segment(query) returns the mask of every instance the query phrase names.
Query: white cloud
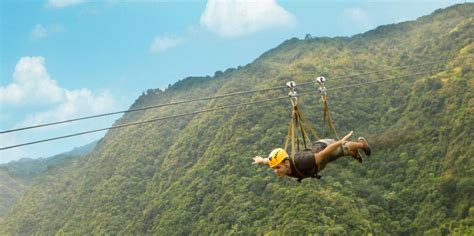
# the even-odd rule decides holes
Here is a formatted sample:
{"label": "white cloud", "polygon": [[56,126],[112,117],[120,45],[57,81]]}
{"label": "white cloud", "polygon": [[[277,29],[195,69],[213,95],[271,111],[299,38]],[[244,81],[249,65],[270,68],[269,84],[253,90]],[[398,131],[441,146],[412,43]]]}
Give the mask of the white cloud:
{"label": "white cloud", "polygon": [[[2,130],[11,129],[59,121],[113,111],[117,109],[117,102],[108,91],[95,93],[86,88],[71,90],[58,86],[57,82],[51,79],[45,67],[45,59],[41,57],[22,57],[17,64],[13,76],[13,82],[5,87],[0,87],[0,104],[8,116],[2,117],[3,122],[13,124],[8,128],[4,126]],[[46,138],[92,129],[98,124],[100,128],[110,126],[113,121],[112,117],[87,122],[78,126],[72,123],[55,126],[51,126],[23,132],[4,134],[0,135],[0,147],[4,147]],[[25,157],[33,157],[46,156],[63,151],[66,146],[69,150],[75,146],[82,145],[96,139],[100,138],[100,134],[93,134],[87,138],[81,139],[81,143],[66,140],[61,146],[54,143],[30,147],[30,146],[1,151],[0,163]]]}
{"label": "white cloud", "polygon": [[372,21],[368,15],[367,15],[363,9],[357,7],[355,8],[348,8],[343,11],[343,13],[342,18],[344,23],[351,26],[361,30],[368,30],[374,27]]}
{"label": "white cloud", "polygon": [[63,32],[65,31],[64,27],[60,24],[53,24],[46,26],[41,25],[43,24],[36,24],[31,33],[32,38],[35,39],[45,38],[46,37],[53,33]]}
{"label": "white cloud", "polygon": [[[117,106],[116,102],[112,96],[107,92],[103,92],[99,94],[95,95],[88,89],[80,89],[78,90],[65,90],[65,100],[47,110],[30,115],[14,125],[12,128],[17,128],[30,126],[92,115],[116,110]],[[112,125],[114,118],[109,117],[100,119],[85,121],[80,123],[74,122],[15,133],[8,133],[0,135],[0,147],[5,147],[40,140],[81,132],[88,130],[107,127]],[[34,158],[50,156],[70,150],[74,147],[80,146],[89,143],[102,137],[104,132],[101,132],[66,139],[59,141],[50,142],[28,146],[18,147],[0,151],[0,163],[5,163],[12,160],[17,160],[25,157]]]}
{"label": "white cloud", "polygon": [[47,36],[47,32],[45,28],[40,24],[38,24],[33,28],[32,33],[31,32],[33,38],[36,39],[42,38]]}
{"label": "white cloud", "polygon": [[234,37],[243,36],[270,28],[283,27],[290,27],[296,25],[296,18],[279,5],[275,0],[255,0],[251,1],[247,0],[231,0],[227,1],[213,0],[208,0],[204,13],[201,15],[200,24],[209,30],[214,32],[223,37]]}
{"label": "white cloud", "polygon": [[88,89],[80,89],[78,90],[65,90],[64,99],[62,102],[48,110],[31,115],[27,117],[16,126],[21,127],[34,125],[70,119],[84,116],[88,116],[92,114],[96,114],[108,111],[116,107],[116,103],[110,93],[106,91],[99,94],[95,95]]}
{"label": "white cloud", "polygon": [[87,1],[85,0],[49,0],[47,4],[48,7],[57,8],[62,8],[75,5],[81,4]]}
{"label": "white cloud", "polygon": [[106,91],[99,94],[95,95],[90,90],[85,88],[74,90],[69,90],[58,86],[56,81],[51,79],[45,67],[45,59],[42,57],[22,57],[16,66],[13,76],[13,82],[5,87],[0,87],[0,103],[4,106],[12,106],[18,108],[27,106],[37,108],[46,106],[49,110],[40,112],[29,116],[23,121],[19,123],[19,126],[32,125],[48,122],[62,120],[77,116],[95,114],[113,109],[116,105],[112,96]]}
{"label": "white cloud", "polygon": [[153,41],[150,47],[150,52],[152,53],[156,53],[163,52],[167,50],[176,46],[184,41],[183,39],[178,37],[172,36],[157,36]]}
{"label": "white cloud", "polygon": [[5,87],[0,87],[0,103],[5,106],[10,105],[16,106],[27,105],[43,105],[57,103],[61,101],[64,98],[65,90],[61,88],[57,85],[56,81],[51,79],[45,67],[45,61],[43,57],[22,57],[16,66],[13,75],[13,82]]}

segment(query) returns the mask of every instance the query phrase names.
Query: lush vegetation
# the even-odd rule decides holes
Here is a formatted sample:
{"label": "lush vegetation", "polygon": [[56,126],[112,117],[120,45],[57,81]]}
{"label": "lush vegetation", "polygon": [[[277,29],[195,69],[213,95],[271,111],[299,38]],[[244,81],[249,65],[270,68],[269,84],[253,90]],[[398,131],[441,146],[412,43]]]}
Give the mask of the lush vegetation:
{"label": "lush vegetation", "polygon": [[[386,82],[330,91],[332,117],[340,133],[355,129],[356,135],[367,136],[373,147],[373,155],[361,165],[350,158],[340,160],[324,169],[322,180],[306,179],[300,185],[294,179],[277,179],[269,168],[252,166],[251,159],[256,154],[264,155],[283,143],[290,115],[290,101],[279,101],[263,103],[109,131],[90,155],[66,161],[41,174],[11,209],[0,229],[4,234],[153,234],[157,235],[214,234],[265,234],[288,235],[324,234],[331,235],[447,235],[474,235],[474,161],[472,157],[474,120],[474,75],[473,66],[474,4],[466,3],[435,12],[415,21],[380,27],[366,33],[348,38],[320,38],[292,39],[267,52],[250,64],[239,68],[216,73],[213,77],[188,78],[163,91],[151,89],[138,98],[133,107],[137,107],[265,87],[281,86],[290,79],[299,83],[313,80],[317,74],[329,77],[328,88],[447,67],[446,71],[429,73]],[[143,120],[231,104],[281,96],[287,92],[275,90],[250,96],[234,97],[126,114],[116,124]],[[322,108],[318,95],[300,97],[301,109],[323,135],[331,135],[321,120]],[[334,77],[432,61],[441,58],[451,58],[438,64],[336,80]],[[316,86],[304,86],[299,92],[315,90]]]}
{"label": "lush vegetation", "polygon": [[16,178],[11,176],[6,170],[0,168],[0,190],[1,188],[0,195],[0,223],[4,215],[7,210],[15,201],[25,190],[25,186],[24,182]]}
{"label": "lush vegetation", "polygon": [[28,185],[37,176],[51,168],[55,165],[65,160],[79,156],[85,155],[91,152],[95,146],[97,142],[94,142],[84,146],[75,148],[71,151],[50,157],[34,159],[28,158],[23,158],[17,161],[12,161],[6,164],[0,164],[0,222],[8,209],[8,208],[13,205],[16,200],[21,197]]}

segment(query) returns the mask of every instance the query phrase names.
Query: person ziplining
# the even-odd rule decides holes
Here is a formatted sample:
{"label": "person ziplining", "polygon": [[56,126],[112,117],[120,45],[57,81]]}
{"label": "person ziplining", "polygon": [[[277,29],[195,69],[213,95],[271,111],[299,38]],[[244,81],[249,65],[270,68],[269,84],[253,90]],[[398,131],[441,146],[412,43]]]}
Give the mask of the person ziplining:
{"label": "person ziplining", "polygon": [[358,142],[352,142],[348,140],[354,132],[352,130],[343,138],[337,141],[333,139],[324,139],[316,141],[311,148],[295,153],[294,158],[290,159],[289,154],[284,149],[280,148],[274,149],[269,155],[267,159],[260,156],[255,156],[253,164],[265,164],[272,168],[277,176],[281,177],[286,175],[287,176],[296,178],[300,183],[303,178],[321,178],[321,176],[317,174],[324,169],[328,163],[336,160],[344,156],[350,156],[362,163],[362,159],[358,153],[358,150],[363,150],[366,155],[370,157],[371,150],[369,145],[365,138],[360,137]]}
{"label": "person ziplining", "polygon": [[[262,164],[267,165],[273,169],[276,175],[280,177],[287,176],[297,178],[298,183],[305,178],[322,178],[318,173],[324,169],[328,163],[336,160],[344,156],[352,157],[362,163],[363,160],[360,154],[359,150],[363,151],[367,156],[371,156],[371,149],[367,141],[364,137],[359,137],[357,142],[348,141],[354,132],[352,130],[340,140],[326,138],[315,141],[310,148],[306,148],[306,141],[309,137],[305,129],[309,129],[317,139],[318,136],[308,123],[299,109],[297,102],[297,95],[295,89],[296,84],[292,81],[287,83],[290,98],[293,106],[291,121],[288,130],[288,134],[285,143],[285,148],[275,148],[269,155],[267,159],[260,156],[254,156],[252,164]],[[325,85],[324,87],[325,77],[318,77],[317,81],[319,84],[319,90],[324,107],[324,119],[333,131],[337,138],[338,136],[329,115],[328,100]],[[295,129],[297,134],[300,129],[303,143],[305,147],[304,151],[299,151],[299,140],[296,136],[296,143],[298,151],[294,151],[295,141]],[[291,136],[291,158],[286,150]]]}

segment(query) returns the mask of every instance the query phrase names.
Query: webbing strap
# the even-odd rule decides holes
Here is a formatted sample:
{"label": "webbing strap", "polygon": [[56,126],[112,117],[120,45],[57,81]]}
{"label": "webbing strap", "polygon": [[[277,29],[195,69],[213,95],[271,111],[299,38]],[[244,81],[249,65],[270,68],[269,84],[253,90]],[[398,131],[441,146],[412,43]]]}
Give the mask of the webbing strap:
{"label": "webbing strap", "polygon": [[296,150],[299,151],[300,151],[300,147],[299,143],[300,143],[299,139],[299,135],[298,134],[297,129],[299,122],[297,113],[295,113],[294,120],[294,132],[293,132],[295,137],[296,143],[295,141],[296,145]]}
{"label": "webbing strap", "polygon": [[305,149],[307,148],[306,139],[310,140],[303,126],[304,125],[304,121],[301,118],[301,114],[298,109],[299,108],[295,108],[296,112],[296,118],[297,118],[299,122],[298,121],[297,128],[298,126],[302,135],[304,145]]}
{"label": "webbing strap", "polygon": [[329,113],[328,99],[327,94],[327,90],[325,86],[326,78],[322,76],[316,78],[316,81],[319,85],[318,91],[320,92],[321,99],[323,103],[323,120],[327,122],[328,127],[333,131],[336,138],[339,139],[339,137],[331,119]]}
{"label": "webbing strap", "polygon": [[287,135],[284,146],[284,150],[287,150],[288,144],[290,137],[291,132],[291,128],[293,125],[293,117],[292,117],[289,124],[288,128]]}
{"label": "webbing strap", "polygon": [[332,120],[330,116],[328,103],[328,99],[326,95],[324,95],[322,100],[323,102],[323,107],[324,105],[323,112],[323,117],[324,121],[326,121],[328,126],[333,132],[338,141],[339,139],[339,137],[337,132],[333,124]]}
{"label": "webbing strap", "polygon": [[[308,138],[306,133],[304,129],[301,121],[300,120],[299,125],[301,131],[304,147],[305,150],[307,147],[306,139],[310,140],[308,139],[310,138]],[[298,151],[300,151],[299,149]]]}
{"label": "webbing strap", "polygon": [[311,140],[307,131],[307,129],[310,129],[314,137],[315,136],[318,140],[319,138],[316,132],[307,122],[300,111],[299,110],[297,106],[296,105],[292,111],[292,115],[289,126],[288,125],[287,137],[286,137],[284,146],[286,151],[291,135],[292,141],[293,143],[295,138],[296,140],[296,144],[298,152],[300,150],[299,143],[299,136],[298,132],[295,131],[296,127],[300,130],[302,136],[304,147],[307,148],[308,144],[307,139],[310,143],[312,141]]}
{"label": "webbing strap", "polygon": [[298,106],[293,106],[292,114],[289,126],[288,127],[287,136],[285,142],[285,150],[287,150],[289,141],[291,138],[291,157],[290,159],[296,171],[300,176],[305,177],[305,175],[296,167],[294,159],[295,155],[295,136],[296,138],[296,147],[298,151],[300,150],[299,137],[297,130],[300,130],[303,142],[305,148],[307,148],[307,141],[311,142],[307,131],[305,131],[309,128],[315,137],[319,139],[316,132],[309,124],[306,120],[301,112],[298,108]]}
{"label": "webbing strap", "polygon": [[295,151],[294,148],[294,132],[295,134],[294,129],[294,120],[292,120],[291,133],[291,159],[293,162],[294,158]]}
{"label": "webbing strap", "polygon": [[320,138],[317,133],[315,129],[312,127],[306,119],[301,111],[299,111],[300,117],[303,122],[303,124],[305,127],[305,128],[309,129],[312,134],[316,139],[320,139]]}
{"label": "webbing strap", "polygon": [[[295,160],[294,162],[295,156],[294,143],[295,127],[296,125],[294,121],[292,119],[291,133],[292,145],[291,143],[292,148],[291,153],[291,157],[290,159],[292,163],[294,168],[299,175],[303,177],[304,177],[303,173],[300,172],[296,165]],[[294,112],[295,116],[296,118],[296,114]]]}

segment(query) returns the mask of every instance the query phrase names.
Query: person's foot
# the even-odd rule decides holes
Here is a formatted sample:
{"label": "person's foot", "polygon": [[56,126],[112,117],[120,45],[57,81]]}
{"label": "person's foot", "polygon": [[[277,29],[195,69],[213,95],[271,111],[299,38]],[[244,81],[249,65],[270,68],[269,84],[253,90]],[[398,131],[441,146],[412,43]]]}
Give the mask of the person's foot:
{"label": "person's foot", "polygon": [[352,152],[352,157],[358,161],[360,163],[364,162],[363,161],[363,160],[358,150],[356,150]]}
{"label": "person's foot", "polygon": [[359,137],[358,140],[360,142],[363,144],[363,148],[362,149],[367,156],[370,156],[371,154],[371,149],[367,141],[364,137]]}

